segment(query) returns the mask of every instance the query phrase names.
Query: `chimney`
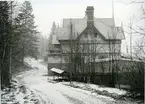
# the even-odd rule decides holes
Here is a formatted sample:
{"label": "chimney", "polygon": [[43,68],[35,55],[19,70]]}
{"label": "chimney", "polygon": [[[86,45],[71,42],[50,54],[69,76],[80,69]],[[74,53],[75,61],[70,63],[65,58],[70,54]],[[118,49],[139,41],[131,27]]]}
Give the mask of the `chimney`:
{"label": "chimney", "polygon": [[94,24],[94,7],[92,6],[87,6],[86,12],[87,20],[87,24],[89,25],[90,24]]}

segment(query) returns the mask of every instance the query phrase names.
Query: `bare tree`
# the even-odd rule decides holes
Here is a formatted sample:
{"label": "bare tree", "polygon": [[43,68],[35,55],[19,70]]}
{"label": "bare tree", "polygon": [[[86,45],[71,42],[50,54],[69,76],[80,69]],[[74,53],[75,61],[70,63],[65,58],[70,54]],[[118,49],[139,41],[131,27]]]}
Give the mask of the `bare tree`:
{"label": "bare tree", "polygon": [[[125,33],[131,35],[130,40],[130,53],[132,61],[128,62],[128,64],[124,66],[125,71],[123,70],[125,73],[123,77],[127,82],[130,87],[130,92],[131,97],[140,97],[144,98],[144,77],[145,55],[145,30],[144,26],[145,20],[145,10],[144,6],[145,2],[143,0],[141,1],[133,0],[133,1],[127,4],[128,5],[132,5],[132,4],[136,5],[138,4],[142,7],[140,8],[141,12],[141,15],[137,17],[137,22],[141,24],[136,24],[133,22],[132,22],[134,18],[132,17],[131,16],[130,23],[130,24],[125,27],[128,27],[130,30],[130,32],[125,31]],[[133,42],[132,38],[135,35],[137,35],[141,38],[135,43],[137,44],[133,46],[132,44]]]}

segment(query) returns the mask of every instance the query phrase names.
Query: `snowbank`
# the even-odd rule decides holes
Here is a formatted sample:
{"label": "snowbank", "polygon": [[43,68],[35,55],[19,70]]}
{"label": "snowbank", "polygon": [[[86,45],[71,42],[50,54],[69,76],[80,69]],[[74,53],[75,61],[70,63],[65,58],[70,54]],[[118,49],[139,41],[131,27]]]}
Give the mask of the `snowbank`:
{"label": "snowbank", "polygon": [[120,95],[124,95],[128,92],[127,91],[116,88],[104,87],[98,85],[92,84],[83,83],[79,82],[72,82],[72,84],[69,83],[71,82],[61,82],[62,84],[69,85],[70,86],[79,88],[87,90],[91,90],[95,92],[95,91],[98,92],[96,91],[104,92],[117,95],[120,96]]}
{"label": "snowbank", "polygon": [[1,92],[1,104],[35,104],[39,102],[38,98],[37,96],[33,94],[33,92],[29,90],[29,89],[22,85],[21,85],[14,81],[11,85],[11,88],[4,88]]}

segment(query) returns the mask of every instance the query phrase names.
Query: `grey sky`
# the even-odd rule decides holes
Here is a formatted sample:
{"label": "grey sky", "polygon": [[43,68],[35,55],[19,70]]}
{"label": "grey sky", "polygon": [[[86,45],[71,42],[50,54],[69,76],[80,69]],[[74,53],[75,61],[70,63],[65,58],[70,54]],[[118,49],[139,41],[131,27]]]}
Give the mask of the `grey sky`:
{"label": "grey sky", "polygon": [[[38,25],[38,30],[44,35],[50,36],[49,35],[52,27],[52,23],[54,20],[56,24],[60,26],[62,25],[62,19],[65,18],[83,18],[85,15],[85,11],[87,6],[89,5],[94,6],[95,9],[94,14],[96,18],[111,18],[112,16],[112,0],[30,0],[31,4],[32,2],[33,12],[35,16],[36,25]],[[138,19],[135,19],[139,17],[141,13],[140,6],[139,4],[125,5],[126,4],[130,2],[132,0],[114,0],[114,10],[115,22],[117,26],[121,26],[121,22],[123,22],[125,30],[127,29],[126,26],[127,25],[128,25],[130,19],[133,15],[134,13],[134,19],[136,20]],[[124,53],[126,50],[126,41],[129,45],[128,40],[129,42],[129,35],[127,34],[125,34],[126,39],[127,40],[123,41],[122,50]]]}

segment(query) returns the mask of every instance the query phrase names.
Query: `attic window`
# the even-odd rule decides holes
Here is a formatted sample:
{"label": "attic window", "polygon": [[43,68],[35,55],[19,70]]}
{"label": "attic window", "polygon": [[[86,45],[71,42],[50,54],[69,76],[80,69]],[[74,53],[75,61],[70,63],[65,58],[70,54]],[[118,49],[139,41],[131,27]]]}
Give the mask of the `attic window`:
{"label": "attic window", "polygon": [[84,34],[85,38],[87,38],[87,34]]}
{"label": "attic window", "polygon": [[94,37],[97,37],[98,34],[96,33],[94,33]]}

